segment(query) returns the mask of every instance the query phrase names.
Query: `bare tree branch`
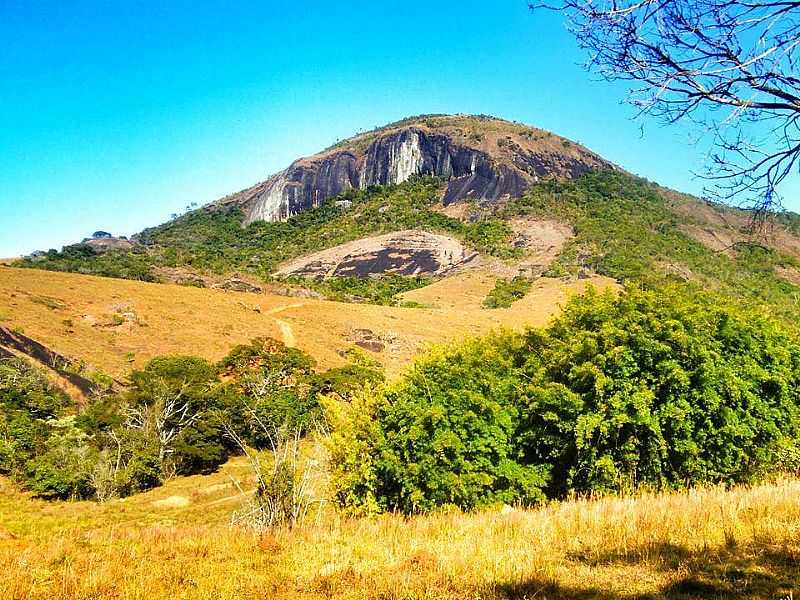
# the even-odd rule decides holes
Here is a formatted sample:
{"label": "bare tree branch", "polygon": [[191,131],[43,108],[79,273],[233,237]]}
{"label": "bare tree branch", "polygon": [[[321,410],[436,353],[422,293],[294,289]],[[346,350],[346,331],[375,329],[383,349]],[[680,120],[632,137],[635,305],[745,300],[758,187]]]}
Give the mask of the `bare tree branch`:
{"label": "bare tree branch", "polygon": [[159,459],[164,475],[168,478],[172,475],[167,467],[167,459],[174,452],[173,443],[182,432],[196,423],[200,417],[199,413],[190,412],[190,401],[183,397],[190,386],[189,382],[184,382],[182,386],[176,391],[169,388],[166,384],[158,386],[153,392],[152,402],[133,406],[129,406],[124,409],[126,417],[125,426],[131,429],[143,430],[157,440],[159,447]]}
{"label": "bare tree branch", "polygon": [[713,149],[703,176],[708,180],[707,195],[713,199],[746,207],[759,216],[781,208],[778,186],[792,173],[797,173],[800,154],[800,78],[797,71],[800,58],[800,0],[769,1],[743,0],[557,0],[553,3],[545,2],[528,4],[533,10],[546,8],[563,12],[580,46],[590,54],[586,67],[608,80],[632,82],[627,101],[638,108],[640,115],[649,115],[669,124],[689,120],[711,136]]}

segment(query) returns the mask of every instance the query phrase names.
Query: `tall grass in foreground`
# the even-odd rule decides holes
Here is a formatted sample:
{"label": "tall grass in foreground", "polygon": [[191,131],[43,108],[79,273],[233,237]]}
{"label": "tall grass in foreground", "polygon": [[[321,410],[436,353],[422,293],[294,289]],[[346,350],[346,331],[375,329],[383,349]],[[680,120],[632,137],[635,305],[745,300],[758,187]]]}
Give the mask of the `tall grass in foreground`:
{"label": "tall grass in foreground", "polygon": [[[201,525],[196,517],[181,519],[177,510],[165,524],[112,523],[76,512],[75,520],[44,532],[33,525],[29,533],[14,537],[7,532],[0,544],[0,598],[170,599],[247,598],[557,598],[786,598],[800,594],[800,480],[784,480],[772,484],[728,490],[712,488],[665,495],[566,501],[534,510],[487,511],[470,514],[452,512],[409,518],[393,515],[355,521],[331,515],[320,524],[257,536],[219,524]],[[4,522],[38,517],[21,494],[13,500],[22,512]]]}

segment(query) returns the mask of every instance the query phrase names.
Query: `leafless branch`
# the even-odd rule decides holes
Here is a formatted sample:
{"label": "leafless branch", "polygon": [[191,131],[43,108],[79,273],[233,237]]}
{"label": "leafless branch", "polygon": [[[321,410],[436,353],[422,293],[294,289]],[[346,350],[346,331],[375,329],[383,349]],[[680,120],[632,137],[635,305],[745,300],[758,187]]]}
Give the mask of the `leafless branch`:
{"label": "leafless branch", "polygon": [[778,187],[791,173],[797,173],[800,154],[800,78],[797,73],[800,56],[800,0],[758,2],[753,0],[557,0],[553,2],[530,3],[531,10],[546,8],[563,12],[581,47],[588,52],[587,67],[608,80],[631,81],[628,102],[637,107],[641,115],[650,115],[667,124],[688,120],[710,136],[712,148],[704,177],[709,181],[706,192],[711,198],[729,203],[735,200],[760,215],[781,208]]}

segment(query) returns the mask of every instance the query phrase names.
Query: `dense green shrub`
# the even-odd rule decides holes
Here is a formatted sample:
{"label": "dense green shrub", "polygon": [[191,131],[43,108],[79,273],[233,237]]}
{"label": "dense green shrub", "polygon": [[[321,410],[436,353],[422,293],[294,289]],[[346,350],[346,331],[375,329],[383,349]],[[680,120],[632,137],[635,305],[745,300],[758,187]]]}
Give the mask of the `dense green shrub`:
{"label": "dense green shrub", "polygon": [[162,463],[158,454],[157,447],[145,445],[134,446],[121,470],[116,473],[114,479],[115,492],[123,497],[160,486],[163,482],[164,475]]}
{"label": "dense green shrub", "polygon": [[49,423],[51,431],[45,443],[43,451],[37,454],[26,463],[27,488],[38,496],[47,499],[77,499],[88,498],[93,495],[92,474],[97,460],[96,451],[90,444],[87,434],[75,426],[73,416]]}
{"label": "dense green shrub", "polygon": [[70,402],[66,394],[54,387],[41,372],[22,359],[1,359],[0,364],[0,473],[21,476],[25,471],[26,463],[44,448],[51,428],[48,423],[63,415]]}
{"label": "dense green shrub", "polygon": [[469,508],[499,501],[529,503],[574,492],[620,491],[640,487],[667,488],[705,483],[747,481],[762,474],[795,447],[800,435],[800,345],[779,327],[757,314],[740,312],[715,296],[708,296],[684,285],[654,292],[628,288],[621,295],[588,293],[571,301],[562,315],[547,329],[484,338],[423,358],[400,383],[347,406],[327,399],[328,414],[337,429],[332,444],[336,497],[348,509],[397,509],[410,512],[450,503]]}
{"label": "dense green shrub", "polygon": [[[198,357],[177,355],[158,357],[149,361],[142,370],[134,371],[130,377],[131,384],[125,398],[130,411],[136,411],[136,425],[144,434],[160,444],[158,451],[164,476],[173,472],[180,474],[205,473],[212,471],[226,460],[234,447],[232,441],[227,438],[219,415],[224,406],[225,399],[218,386],[217,369],[214,365]],[[176,431],[177,435],[167,443],[163,442],[165,432],[170,430]]]}
{"label": "dense green shrub", "polygon": [[51,384],[44,374],[22,359],[0,359],[0,403],[5,411],[24,411],[34,418],[48,419],[58,416],[69,404],[69,399],[63,392]]}
{"label": "dense green shrub", "polygon": [[[449,353],[438,351],[419,361],[400,384],[392,387],[366,410],[363,402],[353,402],[355,412],[334,410],[330,414],[335,430],[332,446],[335,468],[348,470],[347,463],[368,458],[371,462],[368,478],[375,484],[353,494],[352,486],[339,486],[336,493],[339,501],[350,508],[357,508],[361,503],[411,512],[445,504],[472,507],[494,502],[541,501],[546,471],[538,465],[523,465],[517,460],[514,437],[519,419],[517,407],[510,401],[515,383],[513,357],[519,350],[517,337],[506,335],[466,343]],[[367,454],[362,454],[363,443],[370,447]],[[364,481],[355,481],[356,489],[364,485]],[[355,430],[369,434],[364,439]],[[372,428],[362,420],[375,422]]]}
{"label": "dense green shrub", "polygon": [[428,277],[404,276],[391,274],[378,277],[333,277],[318,281],[296,277],[286,278],[288,282],[310,288],[322,294],[327,300],[346,302],[357,302],[393,306],[398,304],[397,295],[431,284],[435,279]]}
{"label": "dense green shrub", "polygon": [[522,276],[517,276],[509,280],[503,279],[497,280],[494,287],[484,300],[483,307],[491,309],[498,308],[508,308],[516,301],[524,297],[530,290],[532,286],[532,282],[528,277]]}
{"label": "dense green shrub", "polygon": [[258,448],[270,447],[270,437],[276,430],[284,427],[291,430],[308,428],[319,414],[315,385],[316,375],[314,371],[315,361],[305,353],[271,338],[255,338],[251,343],[237,346],[220,362],[219,367],[224,379],[230,380],[231,404],[236,405],[243,420],[241,433],[247,442]]}
{"label": "dense green shrub", "polygon": [[[546,457],[557,465],[550,485],[553,493],[609,489],[642,484],[658,487],[700,483],[746,481],[771,465],[781,444],[800,435],[800,345],[770,321],[754,313],[742,313],[716,296],[707,296],[692,288],[685,294],[677,287],[655,292],[628,290],[619,297],[592,294],[570,303],[565,312],[546,332],[532,331],[525,336],[526,361],[523,368],[529,382],[520,397],[526,412],[523,428],[528,437],[522,443],[526,456]],[[574,430],[560,436],[542,416],[553,410],[559,410],[559,420],[573,420]]]}

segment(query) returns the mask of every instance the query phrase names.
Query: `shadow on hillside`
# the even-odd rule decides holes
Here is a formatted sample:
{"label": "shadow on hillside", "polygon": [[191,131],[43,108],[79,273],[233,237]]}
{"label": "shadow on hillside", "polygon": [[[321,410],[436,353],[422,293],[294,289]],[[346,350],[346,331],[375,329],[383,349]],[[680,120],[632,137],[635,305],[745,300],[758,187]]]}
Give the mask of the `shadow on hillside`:
{"label": "shadow on hillside", "polygon": [[503,584],[497,587],[501,596],[513,600],[541,599],[558,600],[590,599],[599,600],[652,600],[656,599],[685,600],[701,598],[779,600],[792,597],[800,597],[800,548],[778,547],[734,546],[720,550],[690,551],[683,547],[669,544],[653,544],[622,554],[587,557],[573,556],[570,560],[596,567],[633,566],[638,565],[663,573],[674,573],[675,580],[655,594],[637,595],[613,592],[590,586],[563,586],[551,581],[534,579],[519,583]]}

